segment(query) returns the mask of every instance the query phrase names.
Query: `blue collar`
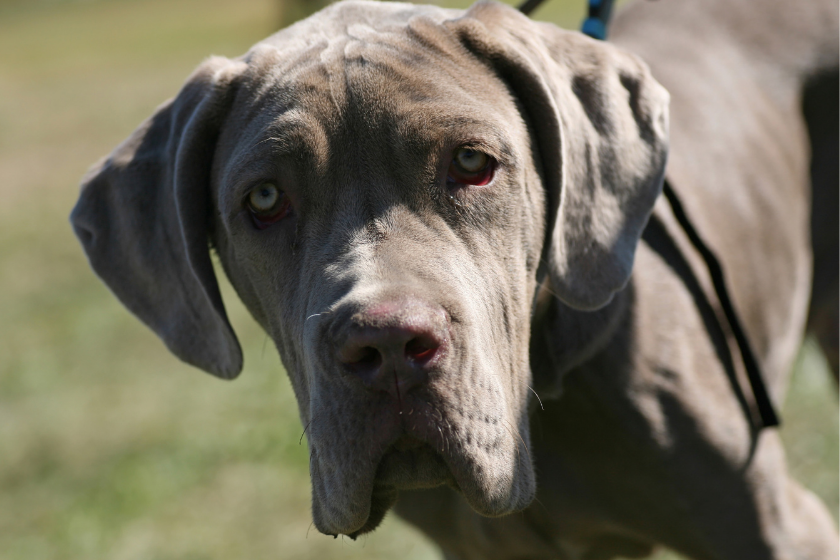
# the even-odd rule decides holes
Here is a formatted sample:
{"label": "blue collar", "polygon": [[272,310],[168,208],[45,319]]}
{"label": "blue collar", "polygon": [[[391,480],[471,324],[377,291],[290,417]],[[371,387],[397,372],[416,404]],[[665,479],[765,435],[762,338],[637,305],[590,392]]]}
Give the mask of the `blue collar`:
{"label": "blue collar", "polygon": [[[588,15],[582,24],[581,31],[585,34],[593,38],[601,40],[605,40],[607,36],[607,29],[611,15],[614,0],[588,0]],[[519,10],[526,15],[530,15],[544,0],[527,0],[519,6]]]}

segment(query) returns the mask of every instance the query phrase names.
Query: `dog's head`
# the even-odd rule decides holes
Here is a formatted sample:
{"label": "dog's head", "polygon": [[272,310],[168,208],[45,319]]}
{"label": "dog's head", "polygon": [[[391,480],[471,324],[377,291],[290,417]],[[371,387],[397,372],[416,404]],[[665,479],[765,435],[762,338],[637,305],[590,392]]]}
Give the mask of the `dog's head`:
{"label": "dog's head", "polygon": [[588,310],[604,306],[629,278],[638,239],[660,189],[667,148],[667,95],[636,58],[579,34],[536,23],[503,5],[482,2],[466,12],[399,4],[344,1],[258,44],[241,59],[212,58],[199,67],[182,90],[87,176],[72,221],[95,270],[130,310],[147,323],[179,358],[221,377],[234,378],[242,368],[241,350],[226,317],[208,252],[208,241],[216,248],[224,269],[249,310],[275,341],[292,382],[309,439],[315,524],[323,533],[355,535],[375,528],[402,489],[450,485],[458,489],[478,513],[494,516],[525,508],[535,495],[535,476],[528,452],[529,348],[531,312],[538,281],[546,273],[556,296],[569,307]]}

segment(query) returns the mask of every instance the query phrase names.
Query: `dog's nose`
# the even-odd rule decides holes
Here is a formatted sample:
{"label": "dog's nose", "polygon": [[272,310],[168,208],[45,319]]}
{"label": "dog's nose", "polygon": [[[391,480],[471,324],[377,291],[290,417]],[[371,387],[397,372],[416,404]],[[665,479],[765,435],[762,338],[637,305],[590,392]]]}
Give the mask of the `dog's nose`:
{"label": "dog's nose", "polygon": [[355,313],[343,330],[343,340],[338,346],[338,359],[347,372],[360,380],[370,390],[386,392],[397,398],[426,381],[430,370],[441,361],[449,346],[449,317],[442,308],[420,301],[410,300],[405,301],[380,303]]}

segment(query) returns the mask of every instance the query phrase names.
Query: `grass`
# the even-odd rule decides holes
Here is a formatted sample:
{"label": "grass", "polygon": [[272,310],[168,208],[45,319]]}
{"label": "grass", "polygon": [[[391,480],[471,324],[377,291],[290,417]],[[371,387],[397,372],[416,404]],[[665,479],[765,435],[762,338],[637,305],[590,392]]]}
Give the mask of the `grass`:
{"label": "grass", "polygon": [[[326,538],[310,527],[307,455],[294,399],[276,353],[225,284],[229,313],[244,345],[247,367],[236,383],[224,383],[177,362],[145,327],[128,314],[90,271],[65,218],[76,199],[78,179],[89,164],[108,152],[162,101],[173,94],[194,66],[209,53],[236,56],[271,31],[282,16],[277,3],[269,0],[90,0],[0,0],[0,318],[0,557],[7,560],[112,559],[139,560],[241,558],[385,558],[436,559],[435,548],[412,529],[391,516],[379,531],[357,542]],[[838,436],[836,392],[815,349],[805,346],[785,409],[784,435],[794,474],[837,511]],[[575,27],[582,16],[582,1],[571,12],[555,0],[536,15]]]}

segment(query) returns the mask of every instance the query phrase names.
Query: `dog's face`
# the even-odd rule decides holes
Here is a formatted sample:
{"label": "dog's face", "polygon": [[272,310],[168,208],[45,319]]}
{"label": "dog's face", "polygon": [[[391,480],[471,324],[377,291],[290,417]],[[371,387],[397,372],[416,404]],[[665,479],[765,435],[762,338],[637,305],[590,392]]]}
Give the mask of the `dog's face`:
{"label": "dog's face", "polygon": [[[227,274],[256,318],[277,343],[294,386],[309,439],[316,525],[328,533],[356,533],[376,526],[401,489],[455,484],[478,511],[493,516],[526,506],[534,494],[534,479],[526,452],[529,315],[543,233],[543,197],[526,126],[510,92],[479,60],[456,56],[409,40],[410,33],[376,29],[345,16],[346,31],[313,41],[298,51],[258,48],[251,53],[240,91],[219,137],[212,182],[217,211],[213,237]],[[266,212],[256,207],[253,198],[268,197]],[[420,20],[417,33],[434,36]]]}
{"label": "dog's face", "polygon": [[355,535],[375,528],[402,489],[452,485],[483,515],[499,515],[527,507],[536,489],[528,450],[529,348],[531,311],[539,275],[546,271],[557,295],[569,306],[590,310],[606,304],[628,279],[636,242],[659,190],[666,153],[667,96],[638,61],[608,46],[528,20],[507,7],[484,3],[465,13],[408,5],[349,2],[336,5],[254,47],[242,60],[210,59],[196,72],[175,100],[163,107],[88,178],[72,220],[96,270],[130,309],[157,332],[179,357],[223,377],[234,377],[241,369],[241,353],[224,313],[207,251],[209,237],[239,295],[276,344],[291,379],[309,440],[315,524],[323,533]]}

